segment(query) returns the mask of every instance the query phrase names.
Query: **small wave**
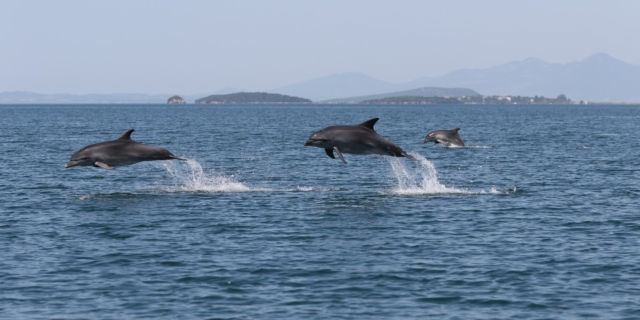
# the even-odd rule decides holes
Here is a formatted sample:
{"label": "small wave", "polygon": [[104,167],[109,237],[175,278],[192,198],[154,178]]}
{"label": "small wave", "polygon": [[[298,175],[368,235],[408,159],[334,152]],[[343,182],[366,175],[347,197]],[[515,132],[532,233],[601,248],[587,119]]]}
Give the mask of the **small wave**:
{"label": "small wave", "polygon": [[295,189],[289,190],[283,190],[285,191],[289,191],[308,192],[325,192],[338,191],[342,189],[337,188],[316,187],[311,187],[299,186]]}
{"label": "small wave", "polygon": [[184,162],[180,163],[174,161],[161,163],[176,183],[171,186],[164,186],[159,188],[165,192],[206,192],[210,193],[237,192],[268,191],[272,191],[269,189],[257,189],[251,188],[240,182],[233,176],[226,176],[221,174],[211,173],[205,173],[201,165],[196,160],[188,159]]}
{"label": "small wave", "polygon": [[450,145],[441,144],[442,147],[452,149],[488,149],[497,148],[494,146],[489,146],[491,145],[486,146],[478,145],[467,145],[463,146],[457,145],[452,144]]}
{"label": "small wave", "polygon": [[483,190],[471,192],[468,192],[468,194],[481,194],[479,195],[485,194],[502,195],[519,193],[520,191],[514,186],[515,187],[510,187],[508,188],[504,191],[499,190],[495,187],[492,187],[488,190]]}
{"label": "small wave", "polygon": [[143,198],[146,196],[143,194],[123,192],[114,192],[112,193],[102,193],[79,195],[75,196],[76,199],[82,201],[135,201]]}

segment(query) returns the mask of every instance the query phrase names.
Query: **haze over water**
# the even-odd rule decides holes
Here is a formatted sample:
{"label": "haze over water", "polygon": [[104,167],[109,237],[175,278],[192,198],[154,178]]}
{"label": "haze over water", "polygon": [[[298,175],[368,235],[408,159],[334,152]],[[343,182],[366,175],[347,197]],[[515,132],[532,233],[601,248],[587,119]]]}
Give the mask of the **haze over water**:
{"label": "haze over water", "polygon": [[[224,106],[174,105],[18,106],[0,105],[0,248],[0,318],[62,318],[66,319],[179,318],[404,318],[472,319],[487,318],[582,318],[631,319],[640,314],[640,225],[638,221],[640,186],[640,140],[636,131],[640,118],[640,106],[494,106],[490,105],[422,106],[248,105]],[[327,157],[323,150],[302,145],[312,132],[334,124],[354,124],[379,116],[376,131],[419,159],[345,155],[348,165]],[[131,127],[133,140],[165,148],[190,160],[142,163],[109,171],[89,167],[64,169],[71,155],[85,145],[115,139]],[[450,148],[421,142],[429,130],[458,128],[468,147]]]}

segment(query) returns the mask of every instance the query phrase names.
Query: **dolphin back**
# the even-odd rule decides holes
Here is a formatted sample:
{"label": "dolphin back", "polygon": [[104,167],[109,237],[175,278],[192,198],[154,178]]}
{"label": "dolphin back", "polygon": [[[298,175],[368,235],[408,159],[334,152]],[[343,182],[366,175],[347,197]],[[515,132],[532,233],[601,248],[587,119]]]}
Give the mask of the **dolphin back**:
{"label": "dolphin back", "polygon": [[120,149],[119,156],[140,159],[140,161],[167,160],[176,159],[185,160],[180,158],[179,158],[174,155],[166,149],[159,147],[144,144],[136,142],[131,140],[130,142],[118,147]]}

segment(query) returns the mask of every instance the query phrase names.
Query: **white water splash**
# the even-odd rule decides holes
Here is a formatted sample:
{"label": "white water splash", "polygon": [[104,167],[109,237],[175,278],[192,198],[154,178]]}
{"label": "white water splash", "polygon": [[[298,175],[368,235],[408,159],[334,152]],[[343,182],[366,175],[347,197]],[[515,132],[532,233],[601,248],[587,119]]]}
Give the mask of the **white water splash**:
{"label": "white water splash", "polygon": [[411,195],[436,194],[450,194],[454,193],[463,194],[472,194],[466,190],[456,188],[448,187],[440,183],[437,177],[437,172],[435,167],[432,162],[417,154],[410,154],[417,160],[418,168],[412,170],[406,167],[400,158],[387,158],[391,166],[398,183],[397,187],[391,190],[392,194]]}
{"label": "white water splash", "polygon": [[160,190],[164,192],[195,192],[218,193],[255,192],[326,192],[335,191],[335,189],[318,187],[297,186],[296,188],[281,189],[265,188],[258,188],[250,187],[239,181],[235,177],[211,172],[207,173],[196,160],[188,159],[184,162],[168,161],[160,164],[169,174],[174,181],[174,184],[170,186],[160,186]]}
{"label": "white water splash", "polygon": [[226,176],[221,174],[211,173],[205,173],[201,165],[195,160],[189,159],[181,164],[174,161],[161,163],[162,165],[177,183],[175,185],[161,188],[165,192],[246,192],[256,191],[268,191],[263,189],[253,189],[240,182],[233,176]]}
{"label": "white water splash", "polygon": [[[437,175],[437,171],[434,164],[421,155],[412,153],[411,155],[417,160],[413,162],[402,161],[401,158],[387,158],[390,164],[398,184],[397,187],[386,193],[401,195],[417,195],[440,194],[465,194],[469,195],[488,194],[501,194],[516,193],[516,187],[509,188],[509,191],[501,191],[492,186],[489,190],[471,191],[452,187],[448,187],[439,182]],[[408,168],[404,163],[418,163],[417,169],[413,170]]]}

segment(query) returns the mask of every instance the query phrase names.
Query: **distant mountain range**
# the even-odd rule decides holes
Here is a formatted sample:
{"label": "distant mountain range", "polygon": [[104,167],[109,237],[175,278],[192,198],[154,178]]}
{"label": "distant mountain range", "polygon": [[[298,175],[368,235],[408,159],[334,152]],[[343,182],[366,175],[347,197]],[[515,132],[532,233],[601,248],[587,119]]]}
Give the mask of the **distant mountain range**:
{"label": "distant mountain range", "polygon": [[522,95],[526,96],[543,95],[547,97],[554,97],[563,94],[575,101],[582,100],[605,102],[640,102],[640,66],[631,65],[601,52],[591,56],[581,61],[564,64],[550,63],[534,58],[509,63],[485,69],[461,69],[440,77],[416,79],[409,84],[416,87],[422,86],[465,87],[473,89],[487,95]]}
{"label": "distant mountain range", "polygon": [[351,97],[374,95],[426,87],[457,88],[468,88],[485,95],[518,95],[529,96],[542,95],[553,98],[563,94],[575,101],[580,100],[611,102],[640,102],[640,66],[631,65],[601,52],[581,61],[564,64],[550,63],[534,58],[516,61],[485,69],[460,69],[439,77],[426,77],[403,83],[394,84],[382,81],[360,73],[347,73],[331,75],[271,90],[269,92],[305,97],[315,101],[334,100],[347,100]]}
{"label": "distant mountain range", "polygon": [[[425,77],[402,83],[391,83],[376,79],[361,73],[352,72],[326,76],[274,89],[266,92],[306,98],[316,101],[345,102],[359,100],[380,99],[397,95],[412,95],[406,92],[417,90],[422,92],[413,92],[422,96],[433,93],[437,96],[453,96],[466,95],[442,90],[467,90],[486,95],[539,96],[554,97],[563,94],[574,101],[584,100],[602,102],[640,102],[640,66],[632,65],[600,52],[581,61],[564,64],[548,63],[539,59],[531,58],[482,69],[460,69],[438,77]],[[62,94],[41,94],[30,92],[0,92],[0,104],[17,103],[124,103],[165,103],[173,94],[90,94],[84,95]],[[189,104],[209,94],[181,95]],[[233,88],[224,88],[215,93],[220,94],[228,94],[245,90]]]}
{"label": "distant mountain range", "polygon": [[452,97],[473,96],[480,95],[479,93],[473,90],[464,88],[447,88],[426,87],[417,89],[395,92],[363,96],[333,99],[322,101],[328,103],[358,103],[367,100],[371,100],[382,99],[392,97],[412,96],[417,97]]}

